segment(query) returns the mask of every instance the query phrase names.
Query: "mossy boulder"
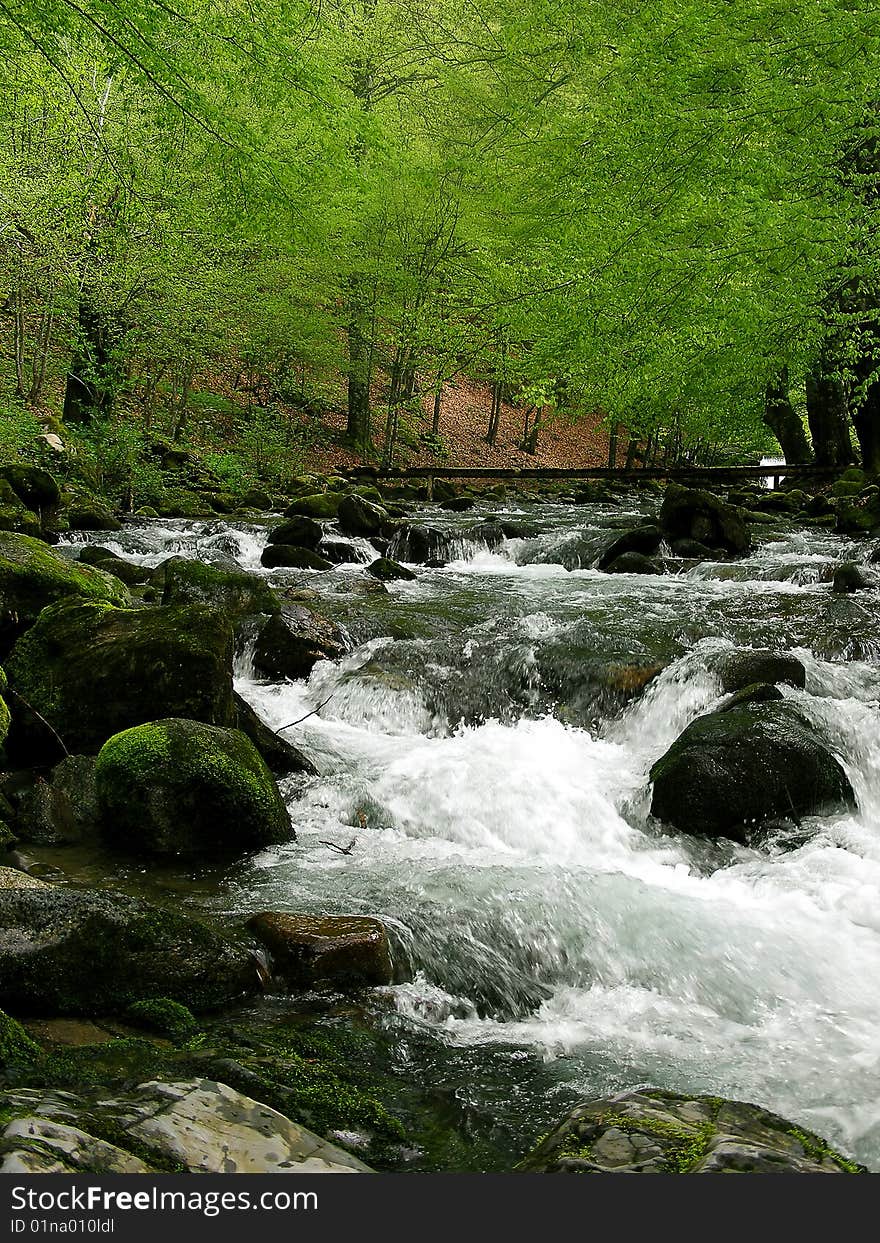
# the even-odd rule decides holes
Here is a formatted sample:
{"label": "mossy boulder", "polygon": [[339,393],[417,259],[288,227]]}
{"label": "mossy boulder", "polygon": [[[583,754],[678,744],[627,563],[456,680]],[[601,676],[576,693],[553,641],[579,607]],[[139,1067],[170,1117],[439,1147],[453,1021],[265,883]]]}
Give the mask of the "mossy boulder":
{"label": "mossy boulder", "polygon": [[91,564],[130,587],[142,586],[150,582],[153,572],[151,568],[125,559],[113,554],[93,560]]}
{"label": "mossy boulder", "polygon": [[51,473],[40,467],[19,463],[12,464],[0,464],[0,477],[7,481],[22,503],[31,511],[37,513],[56,508],[61,500],[61,493],[57,482]]}
{"label": "mossy boulder", "polygon": [[871,491],[866,495],[853,498],[842,498],[836,511],[836,531],[841,534],[854,535],[866,534],[880,529],[880,494]]}
{"label": "mossy boulder", "polygon": [[1,668],[0,671],[0,752],[1,754],[7,738],[11,721],[11,714],[2,693],[6,689],[5,676]]}
{"label": "mossy boulder", "polygon": [[63,515],[70,529],[92,531],[116,531],[122,529],[122,522],[104,501],[93,493],[79,491],[66,499],[63,511]]}
{"label": "mossy boulder", "polygon": [[187,1039],[198,1031],[199,1025],[192,1012],[188,1007],[168,997],[160,997],[134,1002],[126,1012],[126,1018],[135,1025],[175,1041],[182,1041]]}
{"label": "mossy boulder", "polygon": [[0,890],[0,1005],[30,1013],[96,1015],[126,1010],[133,1002],[166,996],[195,1010],[216,1008],[234,1001],[257,987],[256,967],[248,951],[221,936],[199,921],[120,892],[109,890],[72,890],[48,886],[31,889]]}
{"label": "mossy boulder", "polygon": [[0,478],[0,530],[20,533],[40,539],[43,533],[40,517],[25,506],[7,480]]}
{"label": "mossy boulder", "polygon": [[293,502],[285,512],[285,517],[292,518],[300,515],[323,521],[334,520],[337,516],[342,498],[337,492],[324,492],[301,497]]}
{"label": "mossy boulder", "polygon": [[0,531],[0,649],[36,622],[41,611],[47,606],[66,597],[124,605],[129,602],[129,595],[124,585],[95,568],[71,562],[39,540],[25,535]]}
{"label": "mossy boulder", "polygon": [[235,568],[220,567],[189,558],[175,557],[164,562],[164,581],[162,604],[173,606],[195,603],[209,605],[222,611],[228,617],[235,619],[254,614],[272,614],[280,609],[280,601],[263,577]]}
{"label": "mossy boulder", "polygon": [[367,566],[366,572],[381,582],[395,581],[399,580],[404,581],[414,580],[417,576],[412,570],[387,557],[380,557]]}
{"label": "mossy boulder", "polygon": [[260,631],[256,641],[253,658],[256,671],[263,676],[274,679],[299,679],[307,677],[318,660],[338,660],[347,649],[346,636],[335,623],[303,606],[290,603],[267,621]]}
{"label": "mossy boulder", "polygon": [[739,510],[706,491],[686,488],[670,482],[660,509],[658,525],[669,540],[691,539],[736,556],[741,556],[748,552],[750,545],[750,534]]}
{"label": "mossy boulder", "polygon": [[42,1050],[29,1036],[19,1022],[0,1010],[0,1072],[4,1077],[13,1076],[19,1071],[29,1069],[38,1064],[42,1057]]}
{"label": "mossy boulder", "polygon": [[203,856],[232,849],[257,848],[286,841],[294,836],[290,819],[272,774],[250,740],[240,731],[173,718],[144,723],[111,737],[100,750],[95,771],[97,800],[103,832],[109,841],[135,853]]}
{"label": "mossy boulder", "polygon": [[659,820],[679,830],[696,835],[746,841],[752,828],[779,815],[797,817],[854,807],[855,795],[842,767],[806,719],[788,702],[751,702],[705,715],[692,722],[650,772],[653,789],[651,813]]}
{"label": "mossy boulder", "polygon": [[580,1103],[516,1168],[522,1172],[596,1174],[865,1173],[865,1169],[828,1145],[823,1138],[754,1104],[718,1098],[647,1089]]}
{"label": "mossy boulder", "polygon": [[5,666],[11,688],[45,719],[65,744],[69,753],[94,753],[112,734],[144,722],[174,715],[221,726],[233,725],[236,719],[232,681],[233,634],[228,621],[220,612],[198,604],[135,610],[116,609],[108,604],[66,600],[45,609],[38,621],[15,645]]}
{"label": "mossy boulder", "polygon": [[23,841],[44,845],[68,844],[82,841],[96,833],[98,820],[94,773],[95,759],[91,756],[67,756],[47,775],[23,771],[10,774],[3,779],[2,788],[13,811],[12,822],[17,838]]}
{"label": "mossy boulder", "polygon": [[388,517],[386,509],[356,493],[352,493],[343,497],[338,508],[338,521],[341,532],[346,535],[368,537],[378,535]]}

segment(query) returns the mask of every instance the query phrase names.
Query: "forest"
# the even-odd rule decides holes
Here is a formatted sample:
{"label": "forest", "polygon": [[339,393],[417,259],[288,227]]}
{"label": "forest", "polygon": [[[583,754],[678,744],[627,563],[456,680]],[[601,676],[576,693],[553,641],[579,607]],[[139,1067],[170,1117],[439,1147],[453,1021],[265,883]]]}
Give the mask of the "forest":
{"label": "forest", "polygon": [[4,438],[26,440],[43,428],[85,439],[97,462],[141,461],[150,438],[196,443],[231,487],[304,459],[328,435],[323,412],[344,411],[342,438],[364,461],[404,465],[411,447],[443,454],[443,385],[465,375],[492,393],[483,436],[492,447],[502,400],[521,410],[523,448],[534,450],[544,424],[598,414],[610,434],[609,464],[652,460],[660,443],[670,461],[751,461],[780,445],[787,461],[880,467],[877,372],[877,54],[880,19],[869,2],[584,4],[576,0],[380,0],[173,6],[53,0],[4,5],[0,14],[3,62],[0,281]]}

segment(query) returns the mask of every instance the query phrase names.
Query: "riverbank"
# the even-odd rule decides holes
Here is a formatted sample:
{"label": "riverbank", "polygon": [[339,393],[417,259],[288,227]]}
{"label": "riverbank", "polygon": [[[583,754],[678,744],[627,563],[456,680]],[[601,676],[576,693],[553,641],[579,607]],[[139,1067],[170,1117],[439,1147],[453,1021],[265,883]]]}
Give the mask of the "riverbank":
{"label": "riverbank", "polygon": [[[849,1070],[875,1017],[875,936],[859,915],[873,876],[876,592],[872,556],[878,491],[854,473],[818,494],[737,489],[726,503],[674,489],[618,492],[604,485],[476,496],[457,490],[430,507],[409,487],[377,492],[314,476],[296,481],[273,513],[109,517],[102,531],[70,524],[71,501],[26,510],[57,550],[4,537],[4,655],[11,712],[3,806],[13,869],[50,886],[8,899],[8,931],[34,927],[29,950],[7,962],[5,1003],[44,1047],[5,1060],[12,1084],[73,1092],[86,1115],[90,1087],[125,1093],[143,1081],[221,1080],[382,1169],[509,1169],[580,1100],[643,1086],[758,1101],[791,1119],[789,1132],[828,1134],[850,1159],[876,1164],[874,1133]],[[677,822],[696,801],[686,790],[681,811],[651,807],[656,765],[680,746],[696,718],[714,719],[734,790],[757,787],[762,798],[721,824]],[[829,785],[806,792],[766,778],[793,759],[779,752],[778,722],[815,763],[828,760]],[[141,724],[183,719],[200,726],[184,748],[213,758],[174,784],[173,733],[138,734]],[[769,761],[744,776],[729,757],[742,750],[736,726]],[[224,760],[233,733],[253,748],[231,768],[253,774],[243,791]],[[698,1122],[694,1169],[713,1145],[715,1111]],[[49,955],[35,932],[57,906],[62,930]],[[110,942],[116,956],[98,957],[103,993],[95,994],[89,950]],[[735,672],[736,660],[767,648],[778,663]],[[252,919],[265,911],[301,920],[268,931]],[[277,778],[287,823],[270,806],[266,768]],[[324,932],[302,921],[327,914],[356,921]],[[94,899],[108,890],[130,894],[145,910]],[[192,1016],[161,1000],[176,986]],[[189,809],[179,792],[196,779],[199,796]],[[181,970],[152,970],[172,949]],[[797,1159],[822,1156],[815,1134]]]}

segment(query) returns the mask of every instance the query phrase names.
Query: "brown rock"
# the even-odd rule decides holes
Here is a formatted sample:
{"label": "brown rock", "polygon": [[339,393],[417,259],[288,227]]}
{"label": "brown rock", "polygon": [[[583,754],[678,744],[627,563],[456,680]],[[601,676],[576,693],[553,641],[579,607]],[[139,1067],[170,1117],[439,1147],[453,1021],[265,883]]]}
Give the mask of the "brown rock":
{"label": "brown rock", "polygon": [[328,983],[338,987],[362,987],[390,984],[394,976],[387,931],[377,919],[359,916],[319,916],[265,912],[254,916],[248,922],[248,927],[271,953],[276,973],[296,988]]}

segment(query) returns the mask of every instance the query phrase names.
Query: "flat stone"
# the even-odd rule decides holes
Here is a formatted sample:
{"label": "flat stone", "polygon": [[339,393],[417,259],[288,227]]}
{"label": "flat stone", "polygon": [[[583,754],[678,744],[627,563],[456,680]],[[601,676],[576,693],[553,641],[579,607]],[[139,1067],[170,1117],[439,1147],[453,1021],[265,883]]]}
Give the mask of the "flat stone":
{"label": "flat stone", "polygon": [[328,984],[344,987],[358,987],[390,984],[393,978],[393,968],[386,929],[378,920],[359,916],[325,916],[264,912],[251,918],[247,925],[270,952],[276,972],[295,987],[308,987],[315,984]]}

